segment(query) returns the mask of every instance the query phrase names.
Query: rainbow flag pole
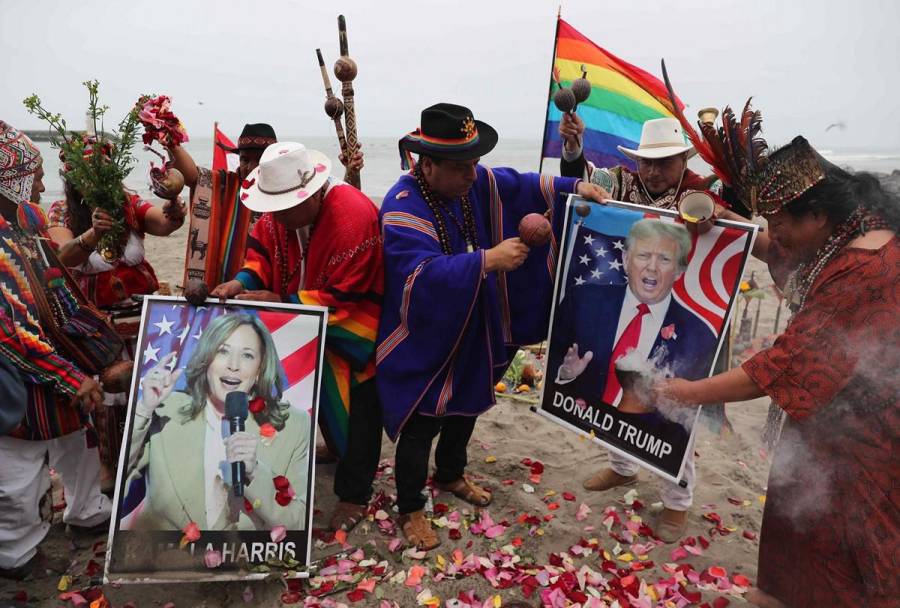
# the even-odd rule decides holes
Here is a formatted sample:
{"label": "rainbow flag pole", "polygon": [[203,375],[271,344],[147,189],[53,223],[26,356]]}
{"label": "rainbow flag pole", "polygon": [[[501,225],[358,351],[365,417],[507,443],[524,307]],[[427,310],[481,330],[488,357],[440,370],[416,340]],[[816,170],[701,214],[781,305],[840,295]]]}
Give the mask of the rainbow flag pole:
{"label": "rainbow flag pole", "polygon": [[[581,66],[585,67],[592,89],[590,96],[577,107],[579,115],[585,123],[584,146],[585,158],[599,167],[609,167],[619,165],[635,168],[633,161],[620,153],[616,145],[635,149],[639,143],[642,125],[646,120],[673,116],[664,83],[653,75],[619,58],[600,47],[575,29],[558,14],[540,168],[545,158],[560,158],[562,143],[558,130],[561,113],[553,103],[553,97],[559,86],[568,86],[582,75]],[[559,85],[552,76],[554,69],[559,75]]]}
{"label": "rainbow flag pole", "polygon": [[[559,38],[559,31],[561,20],[561,4],[558,8],[556,27],[554,38],[554,42],[553,51],[551,57],[551,77],[548,89],[548,100],[551,105],[555,89],[556,83],[552,76],[556,65],[557,45]],[[538,172],[541,173],[544,159],[543,149],[546,145],[548,133],[548,129],[550,126],[550,122],[548,119],[545,123],[542,138],[542,142],[546,142],[542,146],[542,152],[539,161],[539,168]]]}

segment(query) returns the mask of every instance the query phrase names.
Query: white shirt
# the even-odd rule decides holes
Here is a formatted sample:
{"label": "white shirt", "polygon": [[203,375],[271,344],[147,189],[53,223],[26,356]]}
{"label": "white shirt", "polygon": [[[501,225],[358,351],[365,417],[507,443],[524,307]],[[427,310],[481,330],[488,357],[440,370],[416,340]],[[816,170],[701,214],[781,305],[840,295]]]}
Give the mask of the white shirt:
{"label": "white shirt", "polygon": [[[648,359],[655,341],[660,332],[672,297],[670,292],[663,300],[654,304],[648,304],[649,313],[642,317],[641,331],[636,351],[644,359]],[[615,339],[613,343],[614,347],[629,324],[638,312],[640,302],[629,286],[626,290],[626,294],[621,309]]]}
{"label": "white shirt", "polygon": [[229,501],[229,489],[231,482],[231,466],[227,460],[224,439],[230,435],[230,431],[228,421],[216,411],[214,407],[207,405],[205,409],[206,428],[204,456],[205,488],[205,503],[207,528],[212,527],[218,520]]}

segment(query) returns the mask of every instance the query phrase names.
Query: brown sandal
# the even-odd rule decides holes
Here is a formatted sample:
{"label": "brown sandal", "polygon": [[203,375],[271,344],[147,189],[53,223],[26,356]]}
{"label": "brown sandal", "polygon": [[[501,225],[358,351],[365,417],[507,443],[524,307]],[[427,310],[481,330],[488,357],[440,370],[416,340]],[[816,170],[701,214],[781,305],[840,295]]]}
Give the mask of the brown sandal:
{"label": "brown sandal", "polygon": [[423,509],[407,514],[401,515],[399,519],[399,523],[408,543],[420,550],[427,551],[437,547],[442,543],[430,523],[425,517]]}
{"label": "brown sandal", "polygon": [[361,505],[345,502],[338,502],[333,512],[329,522],[329,528],[334,531],[343,530],[348,532],[352,529],[366,517],[367,509],[367,505]]}
{"label": "brown sandal", "polygon": [[435,486],[440,490],[452,493],[455,496],[477,507],[484,507],[489,505],[492,500],[492,494],[488,491],[472,482],[465,475],[453,482],[447,483],[441,483],[435,482]]}

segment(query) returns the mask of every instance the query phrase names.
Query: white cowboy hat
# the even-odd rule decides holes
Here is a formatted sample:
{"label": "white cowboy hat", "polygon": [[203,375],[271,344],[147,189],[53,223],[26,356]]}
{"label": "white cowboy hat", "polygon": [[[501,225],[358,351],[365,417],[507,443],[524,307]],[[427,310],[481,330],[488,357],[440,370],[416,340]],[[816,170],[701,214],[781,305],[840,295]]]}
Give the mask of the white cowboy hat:
{"label": "white cowboy hat", "polygon": [[664,158],[687,152],[688,159],[697,153],[693,146],[685,143],[685,138],[679,121],[675,118],[660,118],[645,121],[643,125],[639,147],[635,150],[626,148],[622,146],[617,146],[618,150],[633,160],[643,159],[657,159]]}
{"label": "white cowboy hat", "polygon": [[240,197],[241,202],[249,209],[256,212],[273,212],[288,209],[302,203],[324,186],[330,174],[331,162],[326,155],[316,150],[306,149],[303,144],[292,142],[280,142],[268,146],[262,154],[259,166],[251,172],[243,182]]}

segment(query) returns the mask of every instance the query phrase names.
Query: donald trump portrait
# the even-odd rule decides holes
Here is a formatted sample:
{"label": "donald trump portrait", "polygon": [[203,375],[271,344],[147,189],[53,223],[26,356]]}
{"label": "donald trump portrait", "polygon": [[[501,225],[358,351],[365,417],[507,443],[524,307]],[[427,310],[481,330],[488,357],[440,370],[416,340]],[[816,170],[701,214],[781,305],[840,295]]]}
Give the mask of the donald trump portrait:
{"label": "donald trump portrait", "polygon": [[[623,391],[616,373],[616,362],[626,356],[629,363],[639,360],[663,375],[697,380],[709,374],[719,339],[710,326],[675,297],[673,287],[687,267],[692,244],[690,233],[683,225],[654,218],[645,218],[634,222],[628,231],[622,255],[626,284],[581,284],[574,290],[569,290],[557,306],[548,362],[548,374],[554,389],[570,397],[601,408],[615,407],[615,418],[687,450],[681,485],[664,480],[661,494],[665,507],[660,523],[667,539],[677,539],[683,530],[692,497],[694,474],[692,450],[689,445],[690,430],[634,403]],[[637,461],[610,450],[610,465],[583,483],[586,490],[600,491],[636,483],[639,466]],[[612,435],[602,439],[626,451],[631,449]]]}

